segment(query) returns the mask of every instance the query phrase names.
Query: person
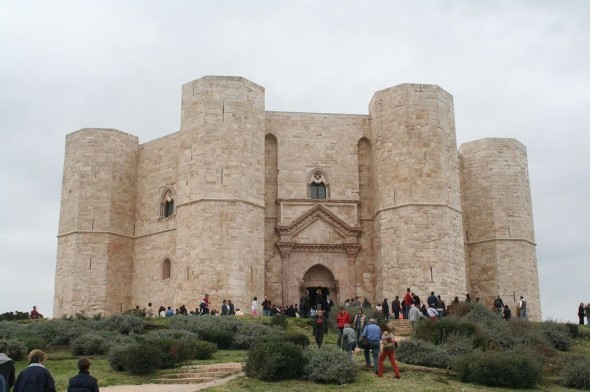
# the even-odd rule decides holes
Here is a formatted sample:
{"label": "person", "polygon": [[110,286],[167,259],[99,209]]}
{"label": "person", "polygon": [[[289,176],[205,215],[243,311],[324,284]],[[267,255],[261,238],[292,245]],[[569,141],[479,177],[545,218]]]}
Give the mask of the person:
{"label": "person", "polygon": [[200,305],[200,315],[209,315],[210,313],[210,301],[209,294],[206,293],[203,299],[201,300]]}
{"label": "person", "polygon": [[381,351],[378,360],[378,376],[381,377],[383,376],[384,365],[384,361],[386,357],[390,359],[395,375],[395,379],[400,379],[400,375],[399,370],[397,363],[395,359],[395,347],[396,343],[393,334],[387,325],[384,323],[380,325],[380,329],[382,333],[381,338]]}
{"label": "person", "polygon": [[43,317],[43,315],[39,313],[36,306],[33,306],[33,308],[30,314],[30,318],[33,319],[42,319]]}
{"label": "person", "polygon": [[230,309],[227,303],[227,300],[224,299],[222,302],[221,312],[221,316],[225,316],[230,314]]}
{"label": "person", "polygon": [[300,306],[302,314],[301,315],[302,318],[308,318],[311,304],[311,300],[310,299],[308,290],[305,290],[303,295],[300,298],[299,306]]}
{"label": "person", "polygon": [[251,307],[251,312],[254,317],[255,315],[255,317],[259,315],[259,309],[257,301],[257,298],[256,295],[253,299]]}
{"label": "person", "polygon": [[345,324],[342,333],[342,348],[346,351],[350,359],[354,364],[354,360],[352,356],[352,353],[355,349],[357,345],[357,335],[355,331],[351,328],[350,324]]}
{"label": "person", "polygon": [[444,312],[446,308],[446,304],[445,303],[442,299],[440,295],[438,295],[437,298],[437,304],[436,311],[437,309],[439,319],[442,319],[444,316]]}
{"label": "person", "polygon": [[271,316],[272,303],[271,302],[266,295],[262,303],[263,312],[263,316],[267,316],[267,317]]}
{"label": "person", "polygon": [[167,310],[165,312],[165,317],[173,317],[175,314],[171,307],[172,306],[168,306]]}
{"label": "person", "polygon": [[14,385],[14,392],[56,392],[55,383],[51,373],[46,369],[44,365],[47,359],[46,353],[41,350],[35,349],[30,352],[28,358],[29,362],[29,366],[20,372]]}
{"label": "person", "polygon": [[384,298],[382,305],[382,311],[386,320],[390,320],[390,312],[389,308],[388,299],[386,298]]}
{"label": "person", "polygon": [[405,304],[404,320],[409,318],[409,311],[412,306],[413,302],[413,298],[412,295],[410,287],[409,289],[408,287],[404,298]]}
{"label": "person", "polygon": [[326,295],[326,299],[324,304],[325,314],[326,317],[329,318],[329,315],[333,306],[334,306],[334,302],[331,299],[330,294]]}
{"label": "person", "polygon": [[504,305],[503,316],[503,320],[507,320],[506,321],[510,320],[511,316],[511,311],[508,305]]}
{"label": "person", "polygon": [[520,296],[520,299],[518,303],[518,316],[523,319],[526,320],[528,320],[526,311],[527,307],[526,301],[523,296]]}
{"label": "person", "polygon": [[427,303],[429,308],[435,308],[436,310],[438,299],[437,301],[437,297],[435,295],[434,291],[432,291],[430,296],[427,299]]}
{"label": "person", "polygon": [[394,314],[394,319],[399,319],[400,313],[402,309],[401,304],[399,298],[399,296],[396,296],[394,300],[392,302],[392,307],[391,307]]}
{"label": "person", "polygon": [[98,382],[96,378],[92,377],[89,372],[90,365],[91,365],[90,361],[86,358],[79,358],[78,364],[79,374],[76,376],[69,379],[69,382],[67,392],[99,392]]}
{"label": "person", "polygon": [[438,311],[433,307],[429,307],[427,310],[427,314],[429,319],[435,321],[433,320],[437,320],[439,318]]}
{"label": "person", "polygon": [[357,334],[357,340],[359,340],[362,332],[366,325],[366,315],[363,314],[363,310],[364,309],[361,308],[357,309],[357,314],[356,314],[353,322],[353,326]]}
{"label": "person", "polygon": [[369,322],[362,332],[362,337],[367,339],[367,345],[364,349],[365,362],[367,367],[371,367],[371,362],[369,356],[369,352],[371,352],[373,357],[373,364],[374,370],[377,375],[378,371],[378,359],[380,351],[381,329],[376,324],[376,320],[372,318],[369,321]]}
{"label": "person", "polygon": [[312,328],[312,332],[319,349],[322,345],[324,336],[328,333],[328,319],[324,315],[321,309],[317,311],[316,315],[313,320]]}
{"label": "person", "polygon": [[152,302],[148,303],[148,306],[146,310],[146,317],[149,318],[153,318],[154,316],[154,310],[152,306]]}
{"label": "person", "polygon": [[504,307],[504,305],[503,301],[499,295],[498,295],[493,304],[494,308],[494,309],[497,313],[501,313]]}
{"label": "person", "polygon": [[323,305],[324,305],[324,297],[323,297],[321,289],[318,288],[316,291],[316,295],[315,300],[316,311],[319,310],[321,310]]}
{"label": "person", "polygon": [[375,306],[375,311],[379,313],[382,313],[382,305],[381,303],[377,303]]}
{"label": "person", "polygon": [[468,293],[466,294],[465,295],[465,302],[470,303],[472,299],[471,298],[469,293]]}
{"label": "person", "polygon": [[182,316],[183,315],[187,316],[188,315],[188,311],[185,305],[184,304],[179,308],[179,312]]}
{"label": "person", "polygon": [[581,302],[578,309],[579,324],[582,325],[584,325],[585,311],[585,307],[583,302]]}
{"label": "person", "polygon": [[364,308],[369,308],[369,309],[371,308],[371,304],[370,303],[366,297],[365,296],[362,304],[363,309]]}
{"label": "person", "polygon": [[350,314],[341,306],[338,313],[337,312],[336,320],[337,326],[339,330],[339,341],[341,337],[342,336],[345,325],[350,323]]}
{"label": "person", "polygon": [[238,307],[235,312],[235,316],[243,316],[245,315]]}
{"label": "person", "polygon": [[0,379],[3,379],[5,382],[5,391],[9,390],[14,386],[15,380],[15,364],[13,360],[8,357],[9,353],[9,348],[7,342],[0,342]]}
{"label": "person", "polygon": [[422,314],[422,313],[419,308],[419,304],[413,304],[409,310],[408,313],[408,317],[410,321],[413,330],[415,330],[415,323],[421,319],[426,317]]}
{"label": "person", "polygon": [[588,326],[589,324],[590,326],[590,302],[588,303],[587,303],[585,307],[585,312]]}

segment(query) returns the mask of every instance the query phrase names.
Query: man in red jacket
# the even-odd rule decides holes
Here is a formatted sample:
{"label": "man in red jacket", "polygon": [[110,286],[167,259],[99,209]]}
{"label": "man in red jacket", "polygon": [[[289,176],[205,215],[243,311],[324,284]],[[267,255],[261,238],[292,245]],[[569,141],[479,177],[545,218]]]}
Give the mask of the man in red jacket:
{"label": "man in red jacket", "polygon": [[339,330],[339,334],[342,335],[345,324],[350,324],[351,320],[350,318],[350,314],[342,307],[340,307],[337,315],[336,318],[337,325]]}

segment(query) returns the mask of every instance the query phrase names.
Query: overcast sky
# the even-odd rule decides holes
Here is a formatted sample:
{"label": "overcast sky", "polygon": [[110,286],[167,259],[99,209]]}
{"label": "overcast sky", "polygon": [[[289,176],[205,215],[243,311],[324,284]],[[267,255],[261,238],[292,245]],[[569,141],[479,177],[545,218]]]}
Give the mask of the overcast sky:
{"label": "overcast sky", "polygon": [[586,1],[316,1],[0,1],[0,183],[4,189],[0,194],[0,313],[13,310],[28,311],[35,305],[46,315],[52,314],[56,250],[65,135],[85,127],[115,128],[138,136],[142,143],[179,130],[181,85],[206,75],[240,75],[266,88],[266,110],[276,111],[326,112],[367,114],[369,101],[375,91],[403,83],[436,83],[454,96],[458,144],[490,136],[516,138],[527,146],[535,226],[543,319],[575,320],[579,302],[590,302],[590,239],[588,198],[590,189],[590,3]]}

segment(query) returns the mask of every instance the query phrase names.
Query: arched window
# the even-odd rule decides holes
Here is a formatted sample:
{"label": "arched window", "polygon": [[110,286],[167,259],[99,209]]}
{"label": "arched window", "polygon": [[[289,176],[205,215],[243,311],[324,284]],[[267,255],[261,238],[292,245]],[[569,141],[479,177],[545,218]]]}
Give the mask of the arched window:
{"label": "arched window", "polygon": [[308,187],[309,191],[308,194],[311,199],[324,199],[328,198],[328,194],[329,188],[326,174],[320,169],[317,169],[312,172],[310,177],[308,179]]}
{"label": "arched window", "polygon": [[175,212],[174,193],[170,188],[166,188],[162,195],[160,206],[160,218],[166,218],[175,216]]}
{"label": "arched window", "polygon": [[169,258],[165,259],[162,265],[162,279],[165,280],[170,278],[171,276],[171,262]]}
{"label": "arched window", "polygon": [[326,197],[326,189],[325,185],[322,181],[321,183],[312,183],[310,186],[310,197],[313,199],[325,199]]}

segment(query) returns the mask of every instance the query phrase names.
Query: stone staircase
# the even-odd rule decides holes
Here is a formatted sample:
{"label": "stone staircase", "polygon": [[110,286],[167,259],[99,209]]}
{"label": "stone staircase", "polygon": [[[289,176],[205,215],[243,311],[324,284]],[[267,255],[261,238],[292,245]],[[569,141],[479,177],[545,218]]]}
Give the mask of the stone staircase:
{"label": "stone staircase", "polygon": [[390,320],[390,324],[389,322],[390,327],[393,327],[394,336],[406,337],[410,337],[412,334],[412,328],[409,320],[405,319],[398,319],[396,320]]}
{"label": "stone staircase", "polygon": [[241,373],[242,369],[242,363],[217,363],[219,364],[203,365],[187,365],[177,369],[172,373],[168,373],[161,376],[161,377],[155,381],[162,384],[193,384],[210,382]]}

